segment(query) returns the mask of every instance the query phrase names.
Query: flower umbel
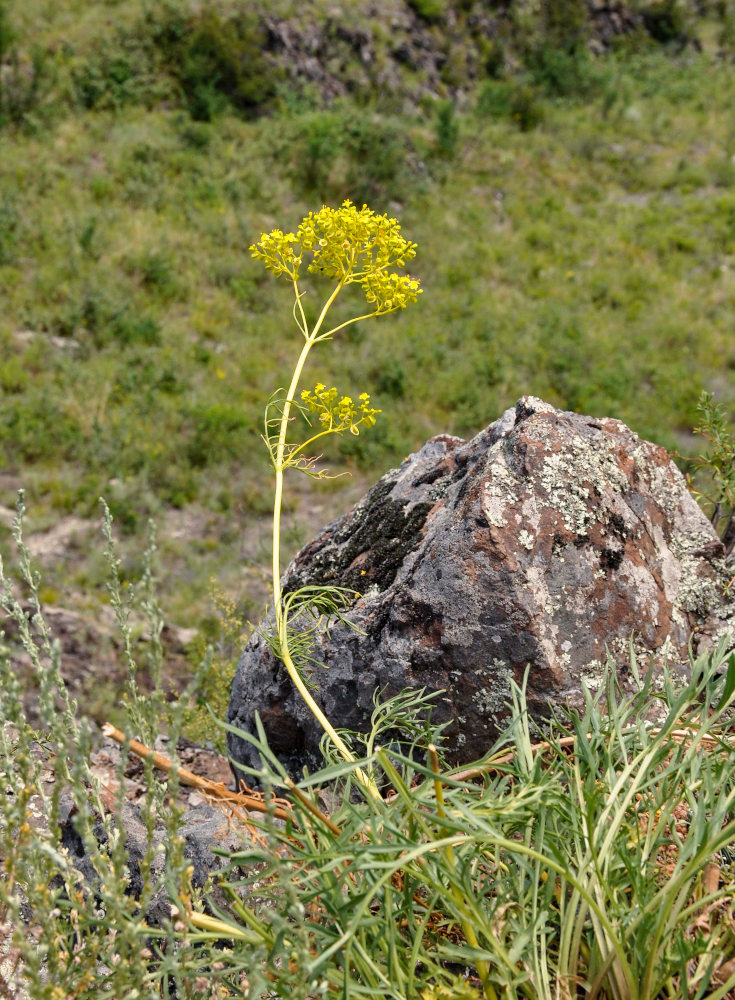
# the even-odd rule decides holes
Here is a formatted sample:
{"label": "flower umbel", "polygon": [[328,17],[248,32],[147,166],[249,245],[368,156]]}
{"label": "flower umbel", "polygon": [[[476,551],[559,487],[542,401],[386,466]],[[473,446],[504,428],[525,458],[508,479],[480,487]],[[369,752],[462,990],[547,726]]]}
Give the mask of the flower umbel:
{"label": "flower umbel", "polygon": [[340,396],[335,387],[327,389],[323,383],[317,383],[313,391],[302,390],[301,398],[312,413],[316,413],[324,431],[337,432],[348,430],[355,435],[359,435],[359,424],[370,427],[376,423],[376,415],[382,411],[370,407],[370,395],[362,392],[355,402],[348,396]]}
{"label": "flower umbel", "polygon": [[309,213],[301,222],[296,233],[283,233],[280,229],[262,235],[260,241],[250,247],[252,256],[263,261],[267,269],[276,275],[284,275],[295,283],[298,279],[304,254],[312,256],[307,270],[337,281],[340,287],[352,283],[361,283],[368,303],[374,307],[373,315],[389,313],[416,301],[422,291],[418,280],[390,271],[396,267],[402,267],[415,256],[417,246],[401,236],[401,227],[395,218],[377,214],[365,205],[359,210],[349,199],[336,209],[325,206],[319,211]]}
{"label": "flower umbel", "polygon": [[375,315],[380,315],[394,311],[416,301],[421,291],[418,280],[410,278],[410,276],[392,273],[378,272],[367,274],[363,280],[362,285],[367,301],[375,304]]}
{"label": "flower umbel", "polygon": [[269,233],[263,233],[259,242],[249,247],[253,258],[263,260],[267,269],[276,276],[284,274],[295,282],[298,277],[301,260],[301,248],[296,246],[298,237],[291,233],[285,233],[277,229]]}

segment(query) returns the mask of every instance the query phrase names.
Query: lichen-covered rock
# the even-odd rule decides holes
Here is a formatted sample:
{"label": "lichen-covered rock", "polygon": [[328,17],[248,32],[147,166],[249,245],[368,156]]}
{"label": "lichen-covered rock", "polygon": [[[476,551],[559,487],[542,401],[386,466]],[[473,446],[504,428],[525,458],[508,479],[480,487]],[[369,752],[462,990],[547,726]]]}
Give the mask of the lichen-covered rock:
{"label": "lichen-covered rock", "polygon": [[[528,395],[468,443],[451,436],[435,437],[378,482],[350,512],[330,524],[298,554],[283,578],[286,592],[311,582],[341,585],[362,593],[349,614],[361,633],[338,626],[321,639],[315,655],[329,668],[314,674],[319,702],[337,727],[366,728],[377,688],[389,696],[407,687],[442,690],[437,717],[452,721],[448,732],[455,759],[468,760],[483,755],[506,721],[510,678],[520,682],[528,665],[528,706],[538,720],[548,716],[550,706],[581,702],[583,684],[595,689],[608,653],[615,660],[621,684],[629,685],[630,642],[659,669],[664,661],[685,673],[690,645],[714,644],[722,634],[735,635],[735,608],[723,595],[723,547],[664,448],[641,440],[618,420],[592,418],[559,410]],[[262,638],[256,633],[245,648],[233,684],[227,721],[253,733],[255,712],[259,712],[274,751],[293,768],[316,763],[321,732]],[[228,746],[233,760],[257,767],[257,757],[249,743],[233,735]]]}

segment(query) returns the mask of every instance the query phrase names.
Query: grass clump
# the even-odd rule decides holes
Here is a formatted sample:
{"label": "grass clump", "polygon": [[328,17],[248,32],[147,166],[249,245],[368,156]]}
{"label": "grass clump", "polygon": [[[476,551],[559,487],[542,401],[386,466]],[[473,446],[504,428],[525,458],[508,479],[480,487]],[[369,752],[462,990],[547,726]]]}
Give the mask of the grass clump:
{"label": "grass clump", "polygon": [[647,32],[654,41],[664,44],[678,43],[683,46],[688,40],[688,29],[686,5],[680,0],[654,0],[644,4],[641,11],[644,25]]}
{"label": "grass clump", "polygon": [[18,126],[31,126],[35,123],[37,114],[47,97],[53,81],[50,54],[35,44],[30,46],[27,52],[21,50],[17,34],[12,25],[4,2],[0,7],[0,82],[0,129],[7,125]]}
{"label": "grass clump", "polygon": [[323,204],[348,198],[357,204],[387,202],[405,197],[418,179],[410,164],[414,152],[410,137],[399,118],[370,112],[342,103],[329,109],[304,112],[288,124],[281,149],[294,185],[306,196],[319,198]]}
{"label": "grass clump", "polygon": [[542,123],[545,116],[545,110],[538,91],[531,83],[517,80],[487,80],[478,93],[476,108],[480,115],[496,119],[507,119],[515,123],[522,133],[530,131]]}
{"label": "grass clump", "polygon": [[[219,879],[219,901],[191,894],[175,808],[146,764],[147,792],[139,807],[150,834],[149,852],[135,863],[142,874],[142,895],[130,894],[131,859],[88,764],[91,734],[68,700],[58,669],[58,653],[39,615],[36,580],[23,549],[19,519],[15,528],[33,614],[31,622],[3,577],[3,607],[22,625],[24,645],[37,664],[45,729],[33,733],[24,722],[7,657],[3,658],[1,769],[6,791],[0,804],[0,903],[4,929],[13,932],[12,960],[30,998],[193,997],[293,998],[390,996],[399,1000],[589,997],[606,1000],[724,999],[735,987],[730,906],[735,890],[735,748],[729,735],[735,688],[735,658],[721,648],[691,662],[691,680],[681,689],[666,674],[660,690],[630,662],[638,691],[623,697],[612,667],[581,713],[560,714],[540,733],[530,723],[523,689],[513,685],[509,728],[483,760],[459,769],[444,764],[442,727],[431,724],[431,698],[417,691],[377,705],[367,734],[340,733],[354,757],[347,762],[328,736],[323,740],[324,768],[294,783],[270,751],[263,734],[238,734],[258,747],[263,767],[251,772],[264,789],[267,809]],[[140,697],[133,665],[127,694],[130,728],[151,743],[159,724],[160,696]],[[92,859],[94,881],[82,879],[58,827],[67,814]],[[152,901],[174,904],[179,915],[163,926],[150,923]],[[379,784],[381,795],[356,798],[358,768]],[[125,631],[130,606],[116,585],[113,554],[113,605]],[[164,817],[167,834],[163,866],[153,836],[156,814]],[[154,643],[158,631],[148,577],[141,596],[152,618]]]}
{"label": "grass clump", "polygon": [[212,3],[193,14],[177,4],[167,3],[158,11],[148,11],[146,25],[162,56],[164,68],[176,79],[183,95],[186,107],[193,120],[208,122],[229,106],[247,117],[263,113],[273,101],[281,74],[263,55],[267,34],[253,10],[245,9],[226,18]]}
{"label": "grass clump", "polygon": [[[720,650],[693,661],[691,681],[682,691],[667,675],[659,692],[631,665],[640,690],[625,698],[617,688],[612,667],[597,694],[588,694],[585,712],[555,717],[543,734],[532,731],[522,688],[513,687],[513,718],[505,735],[481,762],[460,770],[441,764],[442,733],[431,725],[423,694],[385,704],[375,713],[372,732],[355,743],[356,761],[335,763],[335,746],[326,745],[325,769],[294,784],[260,738],[240,733],[262,752],[263,769],[252,775],[291,802],[291,818],[284,826],[265,820],[260,842],[234,854],[230,890],[234,905],[213,919],[190,914],[193,923],[234,942],[246,930],[260,939],[260,960],[250,965],[251,996],[393,997],[404,1000],[450,997],[545,999],[574,995],[609,1000],[676,1000],[683,996],[723,999],[735,986],[731,957],[735,946],[729,908],[735,888],[734,747],[727,734],[735,687],[735,658]],[[381,782],[383,799],[354,802],[357,767]],[[334,802],[327,816],[319,803]],[[653,707],[661,721],[651,724]]]}
{"label": "grass clump", "polygon": [[408,0],[408,5],[415,13],[419,18],[430,24],[442,22],[446,18],[447,10],[447,5],[445,0]]}

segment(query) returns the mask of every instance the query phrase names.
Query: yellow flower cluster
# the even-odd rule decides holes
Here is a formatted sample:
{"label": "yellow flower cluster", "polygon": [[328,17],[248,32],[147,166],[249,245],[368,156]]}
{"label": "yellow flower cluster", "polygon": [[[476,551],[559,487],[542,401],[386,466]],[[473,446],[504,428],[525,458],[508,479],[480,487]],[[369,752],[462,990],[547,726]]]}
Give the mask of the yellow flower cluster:
{"label": "yellow flower cluster", "polygon": [[359,434],[358,426],[361,424],[368,428],[376,423],[376,415],[382,411],[370,407],[370,394],[362,393],[355,402],[348,396],[341,396],[335,387],[327,389],[323,383],[317,383],[313,391],[303,390],[301,394],[302,399],[312,413],[316,413],[324,430],[337,432],[348,429],[355,435]]}
{"label": "yellow flower cluster", "polygon": [[415,256],[417,246],[401,236],[399,224],[396,219],[377,214],[366,206],[359,210],[349,199],[336,209],[325,206],[318,212],[308,214],[300,224],[296,234],[277,231],[262,234],[260,241],[250,247],[252,256],[263,261],[267,269],[277,275],[285,275],[293,281],[298,279],[304,253],[312,255],[307,271],[321,274],[343,285],[360,282],[375,314],[391,312],[416,301],[421,291],[418,280],[389,272],[392,267],[402,267]]}
{"label": "yellow flower cluster", "polygon": [[380,271],[368,275],[364,278],[362,284],[368,303],[375,304],[375,314],[384,314],[400,308],[405,308],[408,304],[416,301],[421,291],[418,280],[412,278],[408,275],[388,274]]}
{"label": "yellow flower cluster", "polygon": [[349,199],[336,209],[325,206],[317,213],[308,213],[299,226],[297,238],[303,249],[313,253],[313,260],[308,269],[338,280],[360,280],[364,275],[397,266],[402,267],[415,256],[416,246],[400,236],[400,226],[396,219],[390,219],[385,215],[377,215],[365,205],[359,210]]}
{"label": "yellow flower cluster", "polygon": [[295,235],[277,229],[269,233],[263,233],[259,242],[249,248],[253,258],[263,260],[267,270],[277,276],[285,274],[292,280],[297,280],[301,263],[302,250]]}

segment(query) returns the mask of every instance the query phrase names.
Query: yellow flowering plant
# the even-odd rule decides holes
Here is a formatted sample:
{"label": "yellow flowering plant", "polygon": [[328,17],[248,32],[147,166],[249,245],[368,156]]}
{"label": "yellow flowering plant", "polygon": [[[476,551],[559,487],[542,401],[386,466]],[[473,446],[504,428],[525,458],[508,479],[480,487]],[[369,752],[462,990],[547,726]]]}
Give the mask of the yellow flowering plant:
{"label": "yellow flowering plant", "polygon": [[[249,248],[254,259],[261,260],[268,271],[291,282],[294,294],[293,317],[304,341],[287,390],[276,392],[266,405],[264,438],[275,473],[272,570],[275,629],[268,641],[317,720],[346,760],[352,762],[355,758],[313,698],[307,679],[315,661],[311,654],[315,629],[334,618],[347,623],[343,613],[356,594],[339,587],[311,587],[283,596],[280,578],[280,530],[285,470],[292,468],[318,479],[328,474],[317,467],[318,457],[309,454],[310,447],[329,434],[357,433],[374,425],[380,410],[373,408],[366,392],[353,399],[320,382],[298,394],[303,370],[312,347],[358,321],[394,312],[416,302],[422,291],[418,279],[395,272],[414,257],[417,245],[403,238],[398,221],[346,200],[339,208],[325,207],[304,217],[294,234],[277,229],[265,234]],[[304,271],[324,277],[333,284],[312,326],[308,323],[299,282]],[[329,311],[345,286],[360,284],[368,309],[330,328],[326,322]],[[292,442],[287,438],[293,410],[303,415],[313,432],[302,442]],[[357,775],[368,795],[380,797],[375,783],[358,768]]]}

